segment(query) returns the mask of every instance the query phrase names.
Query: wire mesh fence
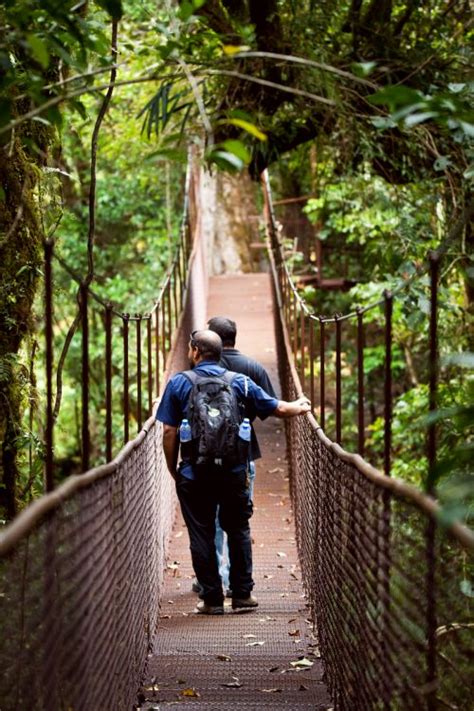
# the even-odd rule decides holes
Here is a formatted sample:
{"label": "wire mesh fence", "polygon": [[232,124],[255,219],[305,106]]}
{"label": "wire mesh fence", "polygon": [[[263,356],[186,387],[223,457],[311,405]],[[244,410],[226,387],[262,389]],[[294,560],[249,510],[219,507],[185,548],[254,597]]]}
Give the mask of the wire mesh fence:
{"label": "wire mesh fence", "polygon": [[[434,500],[401,481],[383,475],[357,455],[349,454],[328,438],[312,415],[286,420],[291,491],[297,530],[297,539],[305,589],[317,629],[329,687],[337,710],[467,709],[471,707],[474,691],[473,551],[474,535],[458,523],[444,528],[437,521],[438,506]],[[286,323],[297,324],[290,293],[281,288],[276,261],[272,259],[278,360],[283,399],[292,400],[302,392],[301,374],[295,368],[295,333],[287,331]],[[300,338],[299,348],[305,348]]]}

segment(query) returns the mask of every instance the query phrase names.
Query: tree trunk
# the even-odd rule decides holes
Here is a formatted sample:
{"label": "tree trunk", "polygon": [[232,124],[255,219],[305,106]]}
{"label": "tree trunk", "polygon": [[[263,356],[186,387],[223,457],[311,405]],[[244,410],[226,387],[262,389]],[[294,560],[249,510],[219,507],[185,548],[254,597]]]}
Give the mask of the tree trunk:
{"label": "tree trunk", "polygon": [[42,229],[37,210],[35,191],[40,175],[39,169],[53,136],[49,129],[26,126],[22,130],[35,140],[40,150],[29,155],[19,137],[13,138],[10,143],[0,149],[0,185],[2,190],[0,204],[0,474],[1,478],[0,504],[9,520],[16,514],[16,490],[19,473],[17,459],[19,446],[18,437],[21,431],[21,419],[26,402],[25,392],[28,387],[27,367],[20,360],[20,349],[25,338],[31,329],[33,303],[42,262]]}
{"label": "tree trunk", "polygon": [[250,243],[259,241],[258,219],[259,215],[256,203],[256,192],[259,188],[245,172],[234,177],[224,173],[211,174],[204,172],[201,181],[202,227],[208,241],[209,274],[214,275],[254,271],[256,262]]}

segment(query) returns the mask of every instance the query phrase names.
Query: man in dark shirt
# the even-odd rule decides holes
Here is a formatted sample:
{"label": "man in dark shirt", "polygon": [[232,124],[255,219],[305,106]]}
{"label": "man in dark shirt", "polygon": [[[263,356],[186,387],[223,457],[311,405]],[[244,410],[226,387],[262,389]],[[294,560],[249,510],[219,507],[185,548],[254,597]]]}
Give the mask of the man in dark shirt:
{"label": "man in dark shirt", "polygon": [[[223,614],[223,595],[222,582],[219,574],[214,540],[216,512],[219,506],[219,522],[228,535],[230,559],[230,582],[232,589],[232,609],[237,610],[253,608],[259,604],[251,593],[254,583],[252,577],[252,557],[249,521],[252,514],[252,502],[248,495],[246,466],[241,464],[229,469],[217,462],[199,466],[190,461],[181,461],[178,468],[179,437],[178,430],[181,420],[188,417],[188,403],[192,387],[190,380],[182,373],[178,373],[168,382],[160,402],[156,417],[163,423],[163,448],[168,468],[176,483],[177,493],[184,519],[189,532],[191,553],[194,570],[202,586],[201,600],[196,611],[202,614]],[[279,401],[266,393],[250,379],[243,375],[236,375],[232,381],[232,387],[247,413],[254,410],[262,420],[271,415],[284,418],[304,414],[310,410],[310,402],[304,396],[292,402]],[[191,333],[188,356],[191,364],[199,375],[222,375],[226,370],[219,366],[222,344],[220,337],[212,331],[204,330]]]}
{"label": "man in dark shirt", "polygon": [[[227,317],[217,316],[208,320],[208,329],[218,334],[222,341],[223,348],[220,361],[220,365],[231,371],[247,375],[269,395],[276,398],[276,393],[266,370],[259,362],[245,355],[235,348],[237,333],[237,327],[235,321]],[[224,587],[230,594],[229,585],[229,559],[228,548],[224,533],[216,518],[216,548],[220,573],[222,578]],[[251,436],[251,443],[249,467],[249,495],[253,502],[254,485],[256,472],[255,461],[262,456],[254,428],[252,425]],[[249,417],[251,423],[255,420],[256,412],[251,410]],[[193,591],[200,592],[200,584],[195,582],[193,586]]]}

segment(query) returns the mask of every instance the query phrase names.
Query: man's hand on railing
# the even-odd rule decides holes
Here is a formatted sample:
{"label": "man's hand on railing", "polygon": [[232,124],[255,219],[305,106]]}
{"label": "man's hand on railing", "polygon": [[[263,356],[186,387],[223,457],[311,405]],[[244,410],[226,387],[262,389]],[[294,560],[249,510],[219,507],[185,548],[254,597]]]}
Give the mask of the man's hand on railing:
{"label": "man's hand on railing", "polygon": [[297,399],[291,402],[283,401],[279,401],[277,408],[273,413],[274,416],[281,418],[286,418],[301,415],[311,411],[311,404],[309,400],[306,396],[302,395]]}

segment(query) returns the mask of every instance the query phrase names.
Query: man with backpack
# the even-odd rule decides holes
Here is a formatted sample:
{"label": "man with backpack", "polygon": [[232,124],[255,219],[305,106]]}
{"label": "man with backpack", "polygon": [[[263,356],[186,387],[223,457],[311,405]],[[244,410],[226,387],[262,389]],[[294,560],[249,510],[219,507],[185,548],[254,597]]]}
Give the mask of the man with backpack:
{"label": "man with backpack", "polygon": [[[235,322],[228,317],[216,316],[208,321],[207,327],[221,337],[223,347],[219,364],[229,370],[234,372],[241,373],[249,377],[268,394],[275,398],[277,396],[267,372],[260,363],[240,352],[235,346],[237,334],[237,327]],[[229,586],[229,559],[228,548],[224,533],[216,517],[216,549],[220,574],[227,593],[231,593]],[[256,469],[255,460],[261,458],[261,452],[254,428],[251,426],[251,441],[248,467],[249,495],[252,502]],[[256,416],[257,412],[253,410],[247,413],[252,424]],[[201,592],[199,581],[193,584],[194,592]]]}
{"label": "man with backpack", "polygon": [[[163,446],[168,468],[176,483],[177,494],[190,539],[190,548],[194,570],[202,587],[201,600],[197,606],[197,612],[204,614],[223,614],[224,594],[218,568],[214,538],[216,513],[219,506],[219,521],[228,538],[230,561],[230,584],[232,591],[232,608],[237,611],[254,608],[259,604],[253,595],[252,556],[249,520],[252,514],[252,505],[247,486],[248,441],[238,435],[245,426],[244,418],[254,410],[262,420],[269,416],[291,417],[310,411],[310,403],[304,396],[292,402],[279,401],[269,395],[246,376],[227,371],[219,365],[223,343],[217,334],[208,329],[191,333],[188,355],[192,370],[176,374],[167,384],[157,412],[157,419],[163,422]],[[181,444],[181,462],[177,468],[180,443],[179,428],[183,433]],[[191,437],[184,437],[184,432],[190,428]]]}

